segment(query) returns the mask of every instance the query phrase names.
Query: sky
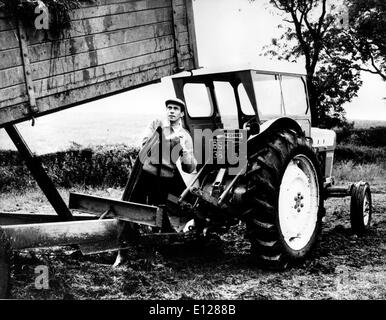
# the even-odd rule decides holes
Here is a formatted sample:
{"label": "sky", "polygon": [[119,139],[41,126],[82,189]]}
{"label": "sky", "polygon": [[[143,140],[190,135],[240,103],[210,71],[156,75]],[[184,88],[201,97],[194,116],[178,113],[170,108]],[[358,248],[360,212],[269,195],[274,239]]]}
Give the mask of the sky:
{"label": "sky", "polygon": [[[291,69],[305,72],[304,65],[300,63],[290,67],[289,64],[272,61],[259,57],[262,47],[270,43],[272,38],[280,36],[282,31],[276,27],[283,22],[283,17],[277,14],[265,0],[257,0],[252,3],[248,0],[194,0],[195,18],[200,65],[204,66],[223,67],[230,65],[245,64],[253,66],[280,69]],[[352,102],[345,105],[347,119],[374,120],[386,120],[386,84],[379,76],[366,73],[362,73],[363,85]]]}
{"label": "sky", "polygon": [[[233,64],[248,64],[252,66],[273,67],[280,70],[280,68],[288,69],[290,64],[268,61],[258,56],[262,47],[270,43],[272,38],[280,36],[282,31],[276,27],[282,23],[283,17],[278,15],[265,0],[257,0],[252,3],[248,0],[195,0],[194,4],[200,64],[204,66],[223,67]],[[352,102],[345,105],[347,119],[374,120],[386,120],[386,84],[379,76],[368,73],[362,73],[363,85]],[[290,67],[301,72],[305,72],[303,63]],[[213,18],[215,13],[215,23]]]}

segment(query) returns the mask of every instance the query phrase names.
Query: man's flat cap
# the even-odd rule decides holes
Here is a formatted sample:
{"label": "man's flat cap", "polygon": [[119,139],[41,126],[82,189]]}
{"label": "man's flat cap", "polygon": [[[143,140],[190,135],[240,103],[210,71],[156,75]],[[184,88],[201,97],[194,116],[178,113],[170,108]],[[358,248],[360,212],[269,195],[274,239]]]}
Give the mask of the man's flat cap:
{"label": "man's flat cap", "polygon": [[165,106],[168,106],[170,104],[174,104],[180,106],[182,111],[184,111],[186,106],[185,107],[185,102],[183,100],[176,98],[170,98],[165,101]]}

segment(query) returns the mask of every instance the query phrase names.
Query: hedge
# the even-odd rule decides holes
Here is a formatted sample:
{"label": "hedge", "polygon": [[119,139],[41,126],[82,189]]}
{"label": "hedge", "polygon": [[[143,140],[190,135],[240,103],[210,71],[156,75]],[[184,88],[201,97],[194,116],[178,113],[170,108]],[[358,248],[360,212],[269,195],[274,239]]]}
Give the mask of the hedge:
{"label": "hedge", "polygon": [[[102,186],[115,187],[123,187],[126,183],[131,170],[132,164],[138,154],[139,149],[123,145],[111,145],[107,146],[99,146],[90,148],[76,149],[70,149],[66,151],[48,154],[39,157],[43,165],[49,176],[57,186],[68,188],[77,185],[86,185],[92,187]],[[8,191],[14,189],[21,189],[36,186],[36,183],[30,174],[28,169],[23,163],[19,157],[17,152],[11,151],[0,151],[0,191]]]}

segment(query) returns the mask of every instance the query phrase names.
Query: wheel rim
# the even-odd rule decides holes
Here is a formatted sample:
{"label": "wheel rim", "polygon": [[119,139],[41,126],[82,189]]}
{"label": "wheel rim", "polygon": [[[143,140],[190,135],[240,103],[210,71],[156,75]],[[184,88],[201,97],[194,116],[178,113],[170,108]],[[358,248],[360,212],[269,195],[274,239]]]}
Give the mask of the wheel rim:
{"label": "wheel rim", "polygon": [[306,247],[311,240],[315,230],[318,218],[319,202],[319,185],[315,168],[310,159],[306,156],[301,154],[296,156],[291,160],[286,169],[283,176],[280,188],[279,197],[279,224],[284,240],[289,247],[294,250],[300,250]]}
{"label": "wheel rim", "polygon": [[363,204],[363,220],[364,226],[368,226],[370,219],[370,203],[369,196],[367,192],[365,192],[365,194]]}

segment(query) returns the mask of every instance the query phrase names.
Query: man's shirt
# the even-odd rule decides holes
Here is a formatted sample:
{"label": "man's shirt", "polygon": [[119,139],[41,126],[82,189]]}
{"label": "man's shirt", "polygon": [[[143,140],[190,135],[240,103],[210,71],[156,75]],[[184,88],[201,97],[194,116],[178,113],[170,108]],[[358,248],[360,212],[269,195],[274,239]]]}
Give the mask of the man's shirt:
{"label": "man's shirt", "polygon": [[[191,137],[188,131],[182,127],[181,121],[177,126],[172,127],[168,121],[163,121],[156,119],[150,123],[147,127],[145,131],[144,136],[142,143],[142,148],[146,143],[153,135],[156,130],[159,126],[163,129],[163,134],[167,140],[171,140],[175,142],[175,144],[171,144],[172,149],[178,142],[182,149],[180,154],[181,158],[181,165],[184,172],[191,173],[196,169],[197,162],[194,156],[193,147],[193,142]],[[178,159],[173,159],[172,155],[170,164],[176,169],[175,161]]]}

